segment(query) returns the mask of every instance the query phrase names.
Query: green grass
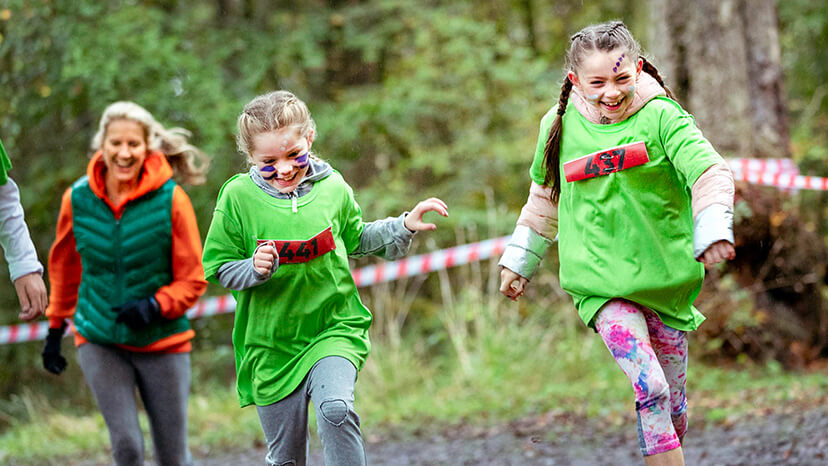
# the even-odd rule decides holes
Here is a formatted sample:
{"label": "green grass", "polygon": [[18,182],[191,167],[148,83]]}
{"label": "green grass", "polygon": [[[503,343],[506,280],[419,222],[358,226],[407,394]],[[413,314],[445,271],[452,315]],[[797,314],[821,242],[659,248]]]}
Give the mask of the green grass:
{"label": "green grass", "polygon": [[[489,305],[477,296],[462,296],[442,310],[441,325],[429,335],[375,335],[373,352],[357,383],[357,406],[368,441],[425,433],[461,423],[483,428],[528,416],[553,412],[598,419],[611,426],[623,427],[634,417],[632,390],[597,335],[583,327],[567,306],[535,313],[526,303]],[[807,399],[810,393],[828,394],[828,376],[824,373],[787,373],[774,363],[762,367],[743,364],[724,369],[697,363],[691,358],[688,390],[693,421],[726,422],[736,416]],[[108,435],[98,412],[69,414],[30,389],[1,406],[16,406],[16,412],[25,411],[27,420],[12,420],[0,437],[0,464],[68,464],[74,457],[108,462]],[[239,409],[233,386],[206,377],[209,367],[205,361],[227,358],[226,349],[194,354],[194,376],[189,410],[191,447],[196,457],[261,446],[263,441],[255,408]],[[79,390],[87,390],[81,379],[77,380]],[[151,444],[147,434],[145,443],[149,454]],[[142,426],[147,433],[146,420],[142,414]]]}

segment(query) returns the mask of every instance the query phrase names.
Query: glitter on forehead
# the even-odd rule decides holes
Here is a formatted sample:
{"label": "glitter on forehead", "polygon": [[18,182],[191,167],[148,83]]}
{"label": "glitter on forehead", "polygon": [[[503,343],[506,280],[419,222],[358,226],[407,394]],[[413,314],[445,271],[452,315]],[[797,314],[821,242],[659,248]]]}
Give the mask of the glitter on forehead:
{"label": "glitter on forehead", "polygon": [[625,53],[622,53],[620,57],[617,60],[614,67],[613,68],[613,72],[617,72],[617,69],[621,67],[620,66],[625,56]]}

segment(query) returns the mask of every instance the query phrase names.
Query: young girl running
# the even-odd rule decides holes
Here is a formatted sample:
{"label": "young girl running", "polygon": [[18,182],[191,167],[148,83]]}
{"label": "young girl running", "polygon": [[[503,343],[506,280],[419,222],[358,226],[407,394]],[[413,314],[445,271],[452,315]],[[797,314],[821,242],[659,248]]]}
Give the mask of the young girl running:
{"label": "young girl running", "polygon": [[105,108],[91,146],[95,152],[87,167],[87,175],[76,181],[63,195],[57,226],[57,236],[49,254],[50,302],[46,312],[50,326],[42,356],[45,369],[59,375],[67,364],[59,349],[68,318],[74,318],[78,362],[109,430],[113,460],[116,465],[144,465],[144,449],[135,394],[137,388],[147,414],[157,463],[161,465],[192,465],[187,439],[187,408],[190,385],[190,353],[193,334],[186,312],[206,289],[201,261],[201,241],[194,212],[187,194],[173,180],[174,176],[187,184],[203,184],[207,163],[206,155],[188,143],[186,130],[162,127],[148,111],[133,102],[116,102]]}
{"label": "young girl running", "polygon": [[634,388],[638,421],[639,443],[646,464],[684,464],[681,443],[687,428],[685,385],[687,361],[687,331],[695,330],[705,318],[692,306],[704,278],[704,267],[734,257],[732,226],[733,179],[725,163],[695,125],[694,120],[672,98],[654,66],[641,55],[640,47],[624,24],[616,21],[587,27],[571,37],[567,73],[557,105],[544,116],[530,175],[532,181],[528,200],[521,213],[514,233],[501,259],[501,292],[512,300],[519,299],[550,242],[558,235],[561,287],[571,295],[583,322],[598,332]]}
{"label": "young girl running", "polygon": [[423,222],[422,215],[430,210],[447,217],[447,205],[435,197],[418,203],[409,214],[365,224],[351,188],[331,166],[310,153],[317,130],[306,104],[287,91],[277,91],[252,99],[238,119],[238,147],[252,165],[248,173],[234,175],[220,190],[214,215],[205,243],[203,262],[207,279],[231,289],[237,302],[233,335],[237,374],[237,390],[241,406],[255,404],[268,445],[267,463],[271,465],[305,465],[307,456],[308,418],[309,399],[314,405],[326,465],[362,465],[366,463],[359,421],[354,408],[354,383],[371,349],[367,333],[372,320],[371,312],[362,304],[349,269],[348,257],[374,254],[391,260],[407,254],[414,231],[433,230],[437,226]]}

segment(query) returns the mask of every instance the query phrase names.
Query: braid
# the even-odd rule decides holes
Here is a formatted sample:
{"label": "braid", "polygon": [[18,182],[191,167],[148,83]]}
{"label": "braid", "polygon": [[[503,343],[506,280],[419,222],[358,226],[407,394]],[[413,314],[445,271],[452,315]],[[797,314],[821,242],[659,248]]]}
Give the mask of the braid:
{"label": "braid", "polygon": [[567,75],[561,88],[561,92],[558,103],[557,114],[550,129],[544,153],[544,163],[546,167],[545,179],[543,184],[551,188],[551,201],[557,205],[561,191],[560,170],[560,145],[562,134],[562,117],[565,112],[573,84]]}
{"label": "braid", "polygon": [[656,67],[643,56],[641,56],[642,64],[643,62],[642,70],[651,75],[666,92],[667,97],[673,100],[677,100],[673,95],[669,87],[665,84]]}

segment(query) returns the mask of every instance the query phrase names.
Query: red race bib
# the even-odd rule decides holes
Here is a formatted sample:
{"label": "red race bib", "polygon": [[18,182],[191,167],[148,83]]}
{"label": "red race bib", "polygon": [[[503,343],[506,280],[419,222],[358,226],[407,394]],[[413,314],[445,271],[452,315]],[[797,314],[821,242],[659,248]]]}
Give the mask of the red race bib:
{"label": "red race bib", "polygon": [[564,172],[567,182],[571,182],[608,174],[647,163],[649,158],[644,142],[635,142],[614,148],[599,151],[571,161],[564,164]]}
{"label": "red race bib", "polygon": [[336,249],[331,227],[328,228],[308,240],[302,241],[291,241],[269,240],[257,239],[257,246],[268,243],[274,244],[279,256],[279,265],[290,264],[307,262]]}

